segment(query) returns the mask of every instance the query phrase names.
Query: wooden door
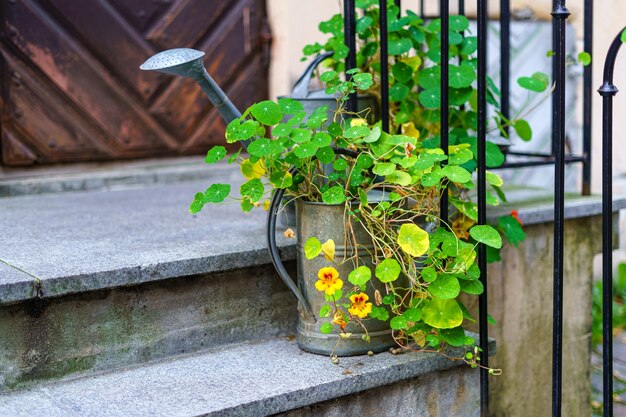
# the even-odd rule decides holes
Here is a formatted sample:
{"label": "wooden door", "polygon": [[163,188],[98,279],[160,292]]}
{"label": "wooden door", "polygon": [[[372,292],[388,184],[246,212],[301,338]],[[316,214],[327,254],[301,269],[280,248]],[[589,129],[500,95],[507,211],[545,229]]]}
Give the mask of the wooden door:
{"label": "wooden door", "polygon": [[267,53],[269,38],[264,0],[1,0],[1,89],[0,116],[2,163],[6,165],[111,160],[204,153],[209,144],[222,143],[224,124],[196,84],[192,80],[139,70],[139,65],[157,51],[177,47],[192,47],[206,52],[205,63],[210,72],[239,108],[268,97]]}

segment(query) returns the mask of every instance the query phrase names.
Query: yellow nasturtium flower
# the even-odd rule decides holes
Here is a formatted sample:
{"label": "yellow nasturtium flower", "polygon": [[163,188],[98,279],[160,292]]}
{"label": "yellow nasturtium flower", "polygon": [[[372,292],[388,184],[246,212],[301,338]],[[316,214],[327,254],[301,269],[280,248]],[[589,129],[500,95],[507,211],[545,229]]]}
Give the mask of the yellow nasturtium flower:
{"label": "yellow nasturtium flower", "polygon": [[339,278],[339,274],[337,270],[333,267],[322,267],[318,272],[318,276],[319,280],[315,284],[316,289],[319,291],[324,291],[328,295],[333,295],[336,291],[341,289],[343,285],[343,281]]}
{"label": "yellow nasturtium flower", "polygon": [[348,311],[351,315],[361,318],[365,318],[372,310],[372,302],[367,302],[369,299],[368,295],[362,292],[358,294],[354,294],[350,296],[350,300],[352,304]]}
{"label": "yellow nasturtium flower", "polygon": [[331,261],[329,262],[334,262],[335,254],[335,244],[333,240],[329,239],[323,244],[322,245],[322,252],[326,260]]}

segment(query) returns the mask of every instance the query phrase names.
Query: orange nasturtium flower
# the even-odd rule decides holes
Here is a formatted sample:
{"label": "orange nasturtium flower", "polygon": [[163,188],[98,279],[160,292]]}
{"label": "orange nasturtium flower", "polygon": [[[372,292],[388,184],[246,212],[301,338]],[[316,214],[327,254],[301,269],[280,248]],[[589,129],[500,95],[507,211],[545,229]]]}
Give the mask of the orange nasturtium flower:
{"label": "orange nasturtium flower", "polygon": [[344,331],[347,324],[345,320],[344,315],[342,312],[338,311],[339,312],[336,312],[331,322],[337,325],[342,329],[340,330]]}
{"label": "orange nasturtium flower", "polygon": [[318,272],[318,276],[319,280],[315,284],[316,289],[319,291],[324,291],[328,295],[333,295],[336,291],[341,289],[343,285],[343,281],[339,278],[339,274],[337,270],[333,267],[322,267]]}
{"label": "orange nasturtium flower", "polygon": [[351,314],[360,318],[365,318],[372,310],[372,302],[367,302],[369,299],[368,295],[362,292],[358,294],[354,294],[350,296],[350,300],[352,304],[348,311]]}

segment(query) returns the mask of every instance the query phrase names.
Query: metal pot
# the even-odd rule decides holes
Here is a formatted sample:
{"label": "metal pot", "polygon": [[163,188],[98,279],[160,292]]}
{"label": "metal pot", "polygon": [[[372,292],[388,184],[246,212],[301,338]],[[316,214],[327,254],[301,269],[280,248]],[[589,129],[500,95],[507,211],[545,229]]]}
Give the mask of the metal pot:
{"label": "metal pot", "polygon": [[[350,285],[347,279],[348,274],[357,266],[365,265],[374,269],[374,264],[370,253],[374,250],[371,238],[364,228],[357,222],[352,222],[356,248],[350,243],[346,244],[346,217],[344,205],[329,205],[298,200],[296,206],[298,249],[297,255],[298,271],[298,286],[314,315],[317,315],[322,305],[326,304],[323,293],[317,290],[314,285],[317,280],[317,273],[321,267],[330,266],[330,262],[321,257],[310,260],[304,256],[304,243],[311,237],[317,237],[322,243],[331,238],[335,243],[336,251],[335,267],[344,283],[344,289]],[[329,334],[323,334],[320,330],[321,325],[331,321],[332,317],[312,319],[300,309],[299,319],[297,329],[297,341],[300,348],[309,352],[328,355],[347,356],[366,354],[368,351],[379,352],[386,350],[395,345],[388,323],[374,319],[364,319],[363,323],[370,338],[370,343],[362,339],[366,332],[359,324],[349,323],[344,331],[353,335],[346,339],[340,337],[338,329]],[[373,303],[376,288],[385,295],[385,285],[373,278],[367,285],[366,293]],[[359,265],[352,259],[356,253]]]}
{"label": "metal pot", "polygon": [[[332,118],[337,105],[337,101],[335,97],[326,93],[324,89],[311,90],[311,80],[314,72],[321,62],[332,55],[332,51],[319,55],[313,60],[310,63],[303,73],[293,86],[290,97],[302,103],[305,111],[309,114],[319,107],[324,105],[328,106],[329,118]],[[357,111],[360,112],[370,108],[367,119],[371,124],[379,119],[378,103],[375,97],[370,95],[358,95],[357,100]]]}

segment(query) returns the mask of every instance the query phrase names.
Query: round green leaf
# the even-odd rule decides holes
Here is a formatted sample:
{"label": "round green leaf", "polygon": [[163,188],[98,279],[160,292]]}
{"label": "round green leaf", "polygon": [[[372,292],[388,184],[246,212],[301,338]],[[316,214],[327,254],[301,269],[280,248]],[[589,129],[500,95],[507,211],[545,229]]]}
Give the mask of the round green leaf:
{"label": "round green leaf", "polygon": [[271,174],[270,179],[271,184],[276,188],[286,188],[290,187],[293,183],[293,178],[291,173],[287,171],[276,171]]}
{"label": "round green leaf", "polygon": [[335,160],[333,164],[333,169],[337,171],[343,171],[347,169],[348,165],[347,161],[344,159],[340,158],[336,160]]}
{"label": "round green leaf", "polygon": [[269,126],[274,125],[278,123],[282,120],[283,116],[279,104],[269,100],[267,100],[254,104],[251,108],[251,113],[255,118],[255,119],[264,124]]}
{"label": "round green leaf", "polygon": [[543,92],[547,88],[547,84],[535,78],[529,77],[520,77],[517,81],[520,86],[525,89],[536,92]]}
{"label": "round green leaf", "polygon": [[458,89],[454,88],[449,88],[449,104],[453,106],[460,106],[466,103],[473,97],[474,90],[472,87]]}
{"label": "round green leaf", "polygon": [[272,134],[277,137],[283,137],[288,136],[290,135],[292,131],[292,127],[286,124],[280,124],[278,125],[272,129]]}
{"label": "round green leaf", "polygon": [[397,241],[403,251],[414,257],[418,257],[426,253],[429,247],[429,237],[428,233],[415,224],[408,223],[401,226],[398,236]]}
{"label": "round green leaf", "polygon": [[392,282],[398,279],[401,271],[401,267],[399,263],[393,258],[389,258],[384,260],[376,266],[375,271],[376,276],[381,282],[385,283]]}
{"label": "round green leaf", "polygon": [[259,201],[263,197],[264,191],[264,187],[262,182],[258,178],[254,178],[240,185],[240,193],[243,198],[247,198],[253,203]]}
{"label": "round green leaf", "polygon": [[284,114],[295,114],[299,112],[304,110],[302,103],[298,101],[291,98],[279,98],[278,102],[280,109]]}
{"label": "round green leaf", "polygon": [[358,34],[362,34],[372,25],[374,21],[373,21],[372,17],[368,16],[363,16],[357,20],[356,27],[356,31]]}
{"label": "round green leaf", "polygon": [[466,55],[470,55],[476,52],[478,44],[477,41],[477,37],[475,36],[469,36],[464,39],[461,48],[461,54]]}
{"label": "round green leaf", "polygon": [[373,83],[373,78],[371,74],[367,73],[358,73],[353,76],[353,81],[357,84],[357,88],[360,90],[364,91],[369,89]]}
{"label": "round green leaf", "polygon": [[362,138],[365,143],[369,143],[377,141],[380,137],[382,133],[381,128],[377,126],[373,128],[372,128],[369,134]]}
{"label": "round green leaf", "polygon": [[230,192],[231,188],[230,184],[212,184],[204,193],[203,203],[220,203],[224,201]]}
{"label": "round green leaf", "polygon": [[397,184],[403,186],[408,186],[412,181],[411,176],[407,172],[401,171],[396,170],[396,171],[386,176],[385,181],[391,184]]}
{"label": "round green leaf", "polygon": [[462,32],[468,29],[469,27],[469,21],[466,16],[460,15],[454,15],[449,17],[449,26],[450,30],[458,32]]}
{"label": "round green leaf", "polygon": [[622,42],[622,43],[626,43],[626,29],[624,29],[621,34],[620,37],[620,38]]}
{"label": "round green leaf", "polygon": [[441,329],[439,332],[440,336],[444,339],[445,342],[452,346],[464,346],[466,343],[466,336],[463,327],[456,327],[452,329]]}
{"label": "round green leaf", "polygon": [[305,257],[310,260],[316,258],[321,253],[322,249],[322,244],[318,239],[314,237],[310,237],[306,242],[304,246]]}
{"label": "round green leaf", "polygon": [[319,132],[314,135],[312,141],[311,139],[311,143],[312,143],[319,148],[325,147],[330,145],[332,141],[332,137],[327,133],[323,132]]}
{"label": "round green leaf", "polygon": [[326,83],[327,83],[337,78],[338,74],[336,71],[326,71],[320,75],[320,80]]}
{"label": "round green leaf", "polygon": [[413,73],[413,69],[408,65],[403,62],[396,62],[392,67],[392,73],[397,81],[401,83],[405,83],[411,80]]}
{"label": "round green leaf", "polygon": [[335,155],[335,154],[332,148],[327,146],[328,147],[323,147],[319,149],[316,153],[316,156],[319,161],[324,164],[328,164],[333,162]]}
{"label": "round green leaf", "polygon": [[388,41],[388,55],[400,55],[405,53],[409,51],[412,47],[412,43],[410,39],[406,38],[401,38],[397,39],[392,39]]}
{"label": "round green leaf", "polygon": [[435,297],[442,299],[451,299],[455,298],[459,295],[460,291],[460,284],[458,279],[452,275],[446,274],[442,274],[433,282],[429,285],[428,289],[431,294]]}
{"label": "round green leaf", "polygon": [[369,135],[370,131],[370,129],[366,126],[353,126],[344,131],[344,137],[350,139],[355,139],[363,137]]}
{"label": "round green leaf", "polygon": [[389,100],[392,102],[396,102],[403,101],[407,96],[410,90],[408,86],[404,84],[398,83],[392,86],[389,91]]}
{"label": "round green leaf", "polygon": [[292,140],[296,143],[302,143],[306,142],[310,140],[312,136],[312,131],[308,129],[301,128],[298,128],[294,129],[290,136]]}
{"label": "round green leaf", "polygon": [[381,306],[380,307],[374,306],[372,308],[372,312],[370,313],[370,317],[382,321],[387,321],[389,318],[389,313],[387,309]]}
{"label": "round green leaf", "polygon": [[297,157],[302,159],[314,157],[316,153],[319,148],[314,144],[309,142],[308,143],[304,143],[300,144],[294,148],[294,153]]}
{"label": "round green leaf", "polygon": [[426,68],[420,71],[419,74],[418,84],[425,89],[437,89],[439,86],[441,78],[440,75],[440,71],[441,67],[438,65]]}
{"label": "round green leaf", "polygon": [[488,225],[478,225],[470,228],[470,234],[472,238],[479,242],[499,250],[502,246],[502,240],[500,235],[497,230],[492,227]]}
{"label": "round green leaf", "polygon": [[495,144],[491,142],[486,142],[486,150],[485,163],[488,168],[493,168],[498,167],[504,163],[505,157],[499,147]]}
{"label": "round green leaf", "polygon": [[518,244],[526,239],[526,235],[520,223],[512,216],[503,216],[498,219],[498,226],[502,228],[507,241],[516,246],[518,246]]}
{"label": "round green leaf", "polygon": [[461,149],[454,153],[449,155],[449,163],[453,165],[461,165],[473,159],[473,154],[471,150],[469,149]]}
{"label": "round green leaf", "polygon": [[441,173],[452,181],[456,183],[464,184],[472,179],[471,173],[465,169],[459,166],[451,165],[447,165],[442,169]]}
{"label": "round green leaf", "polygon": [[346,199],[345,195],[344,188],[338,185],[337,185],[330,188],[326,191],[322,193],[322,201],[326,204],[339,204],[343,203]]}
{"label": "round green leaf", "polygon": [[265,157],[277,152],[280,150],[280,146],[278,143],[266,138],[260,138],[253,141],[249,144],[248,149],[249,154],[254,156],[261,157]]}
{"label": "round green leaf", "polygon": [[422,278],[425,282],[431,283],[437,279],[437,273],[434,267],[426,267],[422,268],[421,272]]}
{"label": "round green leaf", "polygon": [[591,62],[592,59],[590,54],[587,52],[583,52],[585,51],[578,53],[578,60],[583,66],[587,66],[592,63]]}
{"label": "round green leaf", "polygon": [[489,184],[495,187],[501,187],[504,183],[501,177],[498,175],[494,173],[487,171],[486,172],[486,179]]}
{"label": "round green leaf", "polygon": [[440,90],[437,88],[434,88],[425,90],[419,93],[419,102],[425,107],[429,109],[436,109],[440,107],[441,103],[441,99]]}
{"label": "round green leaf", "polygon": [[479,295],[483,293],[484,289],[483,285],[480,280],[461,280],[460,283],[461,291],[470,294],[475,295]]}
{"label": "round green leaf", "polygon": [[422,312],[420,309],[414,308],[409,308],[402,314],[407,320],[408,321],[412,322],[416,322],[420,320],[422,316]]}
{"label": "round green leaf", "polygon": [[226,156],[226,150],[224,146],[214,146],[214,147],[210,149],[207,153],[205,160],[206,164],[211,164],[221,160],[222,159]]}
{"label": "round green leaf", "polygon": [[388,175],[396,171],[396,164],[388,162],[378,162],[380,163],[376,163],[373,169],[373,173],[377,175],[384,176]]}
{"label": "round green leaf", "polygon": [[403,316],[396,316],[391,319],[389,324],[390,324],[391,329],[397,330],[406,329],[408,326],[407,319]]}
{"label": "round green leaf", "polygon": [[348,278],[349,282],[356,286],[360,286],[366,284],[371,278],[371,271],[369,267],[365,266],[360,266],[355,269],[349,273]]}
{"label": "round green leaf", "polygon": [[532,136],[532,130],[530,125],[526,120],[520,119],[515,122],[514,127],[515,130],[517,134],[522,140],[527,141],[531,140]]}
{"label": "round green leaf", "polygon": [[[204,206],[204,202],[202,200],[198,200],[196,199],[190,204],[189,211],[192,214],[196,214],[201,211]],[[200,193],[201,195],[203,194],[201,193]]]}
{"label": "round green leaf", "polygon": [[332,332],[333,331],[333,327],[331,323],[325,322],[327,323],[323,323],[320,327],[320,332],[324,334],[328,334]]}
{"label": "round green leaf", "polygon": [[451,329],[460,326],[463,320],[463,312],[457,301],[453,300],[437,299],[433,299],[426,304],[422,311],[422,320],[427,324],[438,329]]}
{"label": "round green leaf", "polygon": [[470,87],[476,79],[476,72],[468,63],[464,63],[459,66],[454,65],[450,65],[449,72],[449,86],[456,88],[461,88]]}
{"label": "round green leaf", "polygon": [[254,136],[256,132],[259,127],[259,122],[252,120],[246,120],[237,130],[235,137],[238,140],[246,140]]}

